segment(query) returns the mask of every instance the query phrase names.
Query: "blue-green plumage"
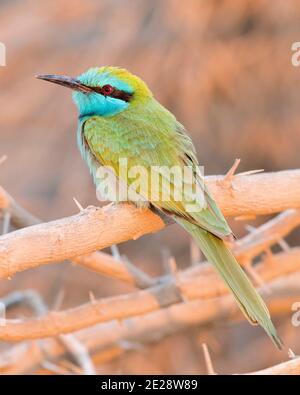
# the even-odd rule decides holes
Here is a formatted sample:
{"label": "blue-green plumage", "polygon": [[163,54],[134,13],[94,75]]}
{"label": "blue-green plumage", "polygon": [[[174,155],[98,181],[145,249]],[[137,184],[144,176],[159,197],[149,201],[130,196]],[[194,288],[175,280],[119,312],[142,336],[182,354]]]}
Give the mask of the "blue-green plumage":
{"label": "blue-green plumage", "polygon": [[[88,95],[82,94],[81,92],[73,91],[73,98],[79,110],[79,115],[81,119],[87,116],[97,115],[102,116],[110,116],[115,115],[129,107],[129,103],[112,97],[106,97],[95,92],[92,92]],[[80,82],[88,86],[95,86],[93,87],[103,86],[108,84],[114,86],[119,90],[131,93],[134,91],[129,84],[113,76],[107,71],[100,74],[98,72],[98,68],[92,68],[85,72],[78,78]]]}
{"label": "blue-green plumage", "polygon": [[[169,111],[156,101],[151,92],[143,81],[126,70],[113,67],[92,68],[76,79],[71,80],[66,77],[52,76],[40,76],[40,78],[71,87],[74,91],[73,98],[79,111],[78,144],[82,155],[87,163],[97,185],[96,171],[99,166],[108,166],[113,169],[117,180],[124,183],[130,191],[133,181],[121,174],[118,164],[121,157],[126,159],[129,167],[142,166],[149,175],[155,166],[164,166],[168,168],[175,166],[182,168],[189,166],[196,171],[198,164],[194,147],[184,128]],[[158,209],[172,215],[178,223],[192,235],[208,259],[213,264],[232,292],[241,309],[250,322],[260,324],[278,347],[282,345],[270,318],[267,307],[224,242],[228,238],[232,237],[232,233],[224,217],[206,187],[202,175],[197,173],[192,186],[197,186],[203,196],[193,196],[194,211],[186,210],[191,194],[178,201],[174,198],[167,200],[162,199],[160,193],[165,189],[162,182],[155,186],[151,184],[148,193],[141,193],[142,197]],[[178,187],[176,182],[164,174],[163,179],[168,181],[174,192]],[[152,197],[152,192],[158,192],[156,201]],[[188,181],[184,181],[184,186],[191,187]],[[134,201],[129,194],[128,201]]]}
{"label": "blue-green plumage", "polygon": [[130,105],[126,102],[123,102],[117,99],[113,98],[105,99],[99,98],[100,95],[96,93],[91,93],[89,97],[88,97],[77,92],[74,92],[73,95],[74,101],[79,104],[80,110],[79,116],[82,120],[84,117],[96,115],[103,116],[111,116],[116,114],[126,109]]}

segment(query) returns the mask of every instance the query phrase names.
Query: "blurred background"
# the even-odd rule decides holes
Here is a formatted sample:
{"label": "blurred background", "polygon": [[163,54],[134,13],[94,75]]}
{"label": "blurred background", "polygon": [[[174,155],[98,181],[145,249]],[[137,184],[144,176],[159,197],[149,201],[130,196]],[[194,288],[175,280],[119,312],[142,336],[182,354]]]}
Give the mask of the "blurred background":
{"label": "blurred background", "polygon": [[[268,171],[300,167],[300,142],[299,91],[300,69],[291,65],[291,43],[300,40],[300,9],[298,0],[246,0],[238,2],[234,0],[150,0],[43,0],[0,0],[0,39],[7,47],[7,67],[0,67],[0,154],[9,156],[0,169],[0,182],[23,206],[46,221],[74,214],[79,211],[72,200],[73,196],[84,206],[97,203],[92,181],[76,147],[76,111],[69,91],[35,79],[34,75],[40,73],[78,75],[91,66],[116,65],[124,67],[143,78],[149,85],[157,98],[184,124],[195,142],[200,163],[204,165],[206,174],[225,174],[237,157],[242,159],[239,171],[263,168]],[[104,361],[99,368],[99,373],[206,373],[201,344],[205,340],[211,350],[216,370],[220,373],[234,373],[258,369],[280,361],[280,355],[261,331],[250,328],[246,322],[232,327],[192,328],[111,360]],[[53,305],[59,292],[64,291],[62,309],[88,301],[89,290],[98,298],[129,291],[129,286],[93,274],[84,269],[64,263],[39,268],[16,275],[11,281],[0,280],[0,297],[12,290],[32,288],[40,292],[49,306]],[[134,263],[152,275],[163,274],[163,251],[168,248],[182,269],[190,263],[190,240],[185,233],[174,225],[162,232],[123,244],[120,248]],[[244,223],[231,221],[231,225],[239,236],[245,234]],[[288,334],[290,342],[295,343],[297,331],[290,329]],[[280,320],[281,328],[290,327],[290,317]],[[292,241],[299,244],[299,234],[294,234]],[[265,352],[257,354],[257,346],[264,347]],[[2,343],[0,349],[8,346]]]}

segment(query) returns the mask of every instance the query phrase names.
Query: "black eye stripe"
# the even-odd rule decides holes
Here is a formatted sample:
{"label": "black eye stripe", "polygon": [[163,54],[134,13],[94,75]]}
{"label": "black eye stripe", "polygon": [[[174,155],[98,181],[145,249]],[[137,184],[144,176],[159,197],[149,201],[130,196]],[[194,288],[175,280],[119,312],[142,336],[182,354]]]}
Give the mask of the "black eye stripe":
{"label": "black eye stripe", "polygon": [[[121,90],[114,88],[111,94],[108,94],[107,96],[115,98],[128,102],[132,99],[133,93],[131,93]],[[102,94],[102,87],[92,87],[92,88],[94,92]]]}
{"label": "black eye stripe", "polygon": [[130,101],[133,95],[134,94],[121,90],[114,89],[114,91],[109,96],[122,100],[128,102]]}

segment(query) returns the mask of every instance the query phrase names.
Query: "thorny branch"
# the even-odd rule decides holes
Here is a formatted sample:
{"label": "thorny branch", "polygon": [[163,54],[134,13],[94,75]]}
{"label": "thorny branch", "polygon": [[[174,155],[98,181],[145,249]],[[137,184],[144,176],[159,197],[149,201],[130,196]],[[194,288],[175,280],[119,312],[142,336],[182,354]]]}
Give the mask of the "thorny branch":
{"label": "thorny branch", "polygon": [[[216,319],[230,310],[230,318],[235,308],[231,296],[226,296],[227,290],[218,277],[208,264],[196,265],[184,271],[169,274],[155,279],[151,278],[123,259],[99,252],[93,252],[97,249],[162,229],[165,225],[159,217],[149,211],[141,211],[128,204],[117,206],[110,205],[103,209],[87,208],[75,216],[43,224],[15,202],[9,194],[0,188],[0,205],[4,213],[8,213],[12,224],[16,227],[29,227],[0,237],[0,277],[9,277],[19,271],[65,259],[69,259],[99,273],[131,283],[145,289],[125,295],[99,300],[71,309],[57,312],[53,311],[36,318],[16,322],[8,320],[6,326],[0,328],[0,339],[8,341],[38,339],[50,336],[67,336],[62,334],[79,330],[78,336],[99,327],[100,331],[113,324],[115,319],[136,320],[137,324],[149,316],[162,314],[162,323],[166,311],[179,308],[181,318],[194,304],[201,303],[201,315],[197,322],[207,322],[208,317]],[[272,265],[264,263],[268,261],[268,255],[263,256],[260,263],[254,267],[255,272],[264,285],[268,287],[290,274],[300,270],[300,253],[298,248],[289,248],[283,239],[289,232],[300,224],[300,182],[300,170],[275,173],[248,175],[227,174],[224,180],[220,177],[208,177],[209,187],[225,214],[233,216],[257,215],[287,210],[235,243],[232,249],[242,265],[249,266],[253,258],[266,251],[274,244],[279,244],[285,251],[272,256]],[[7,358],[18,354],[25,344],[29,347],[31,343],[27,342],[16,346]],[[0,357],[0,366],[7,366],[3,353]],[[48,341],[53,349],[53,342],[43,339],[43,348]],[[293,193],[288,189],[293,184]],[[42,355],[38,350],[34,355]],[[198,301],[188,301],[192,299],[201,299]],[[38,356],[35,362],[41,362]],[[123,335],[119,340],[127,338]],[[110,346],[117,347],[114,342]],[[84,238],[85,233],[90,239]],[[217,304],[216,297],[220,300]]]}
{"label": "thorny branch", "polygon": [[[118,206],[110,205],[102,209],[90,207],[74,216],[46,223],[36,225],[7,234],[0,237],[0,278],[7,278],[18,272],[44,264],[60,261],[92,253],[94,250],[100,249],[132,239],[136,239],[142,235],[160,230],[164,227],[163,221],[149,210],[139,210],[128,204],[123,204]],[[223,188],[221,178],[213,179],[209,177],[210,187],[222,209],[229,214],[233,215],[270,213],[289,208],[295,208],[300,206],[300,171],[295,170],[276,173],[257,174],[249,176],[235,176],[232,182],[234,193],[228,192],[228,188]],[[122,264],[122,273],[117,274],[128,279],[133,277],[126,266],[126,273]],[[85,265],[89,263],[95,268],[92,260],[85,256]],[[4,199],[7,208],[8,201]],[[292,189],[291,183],[295,183]]]}

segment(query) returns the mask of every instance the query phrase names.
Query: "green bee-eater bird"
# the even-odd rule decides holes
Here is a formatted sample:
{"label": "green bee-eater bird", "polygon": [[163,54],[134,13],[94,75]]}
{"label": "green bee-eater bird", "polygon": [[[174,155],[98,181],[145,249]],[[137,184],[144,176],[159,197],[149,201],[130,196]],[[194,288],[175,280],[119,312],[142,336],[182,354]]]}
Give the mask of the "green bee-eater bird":
{"label": "green bee-eater bird", "polygon": [[[203,193],[205,205],[201,199],[194,198],[193,210],[187,209],[189,199],[161,198],[162,181],[153,186],[147,181],[150,191],[147,195],[139,188],[139,194],[144,198],[142,203],[174,217],[175,221],[190,233],[207,258],[214,266],[232,292],[242,311],[251,323],[261,325],[278,348],[282,348],[282,343],[276,332],[265,304],[225,243],[232,235],[231,230],[204,183],[203,177],[196,170],[198,163],[194,147],[183,126],[176,120],[175,116],[157,101],[147,86],[141,79],[124,69],[115,67],[90,68],[77,78],[54,75],[39,75],[38,78],[72,88],[74,101],[79,110],[78,133],[78,143],[81,154],[87,163],[98,188],[97,171],[100,165],[112,168],[118,182],[126,183],[126,187],[130,190],[134,182],[127,174],[121,174],[118,162],[126,157],[128,169],[138,166],[146,170],[146,176],[150,175],[151,169],[160,166],[169,168],[176,167],[182,168],[186,166],[193,169],[195,174],[194,185],[189,185],[190,181],[182,181],[190,195],[191,187],[196,187]],[[177,182],[171,177],[165,176],[170,184],[170,188],[174,193],[177,189]],[[141,205],[128,193],[128,200]],[[151,199],[153,192],[158,192],[155,200]],[[112,200],[116,200],[114,196],[107,196]]]}

